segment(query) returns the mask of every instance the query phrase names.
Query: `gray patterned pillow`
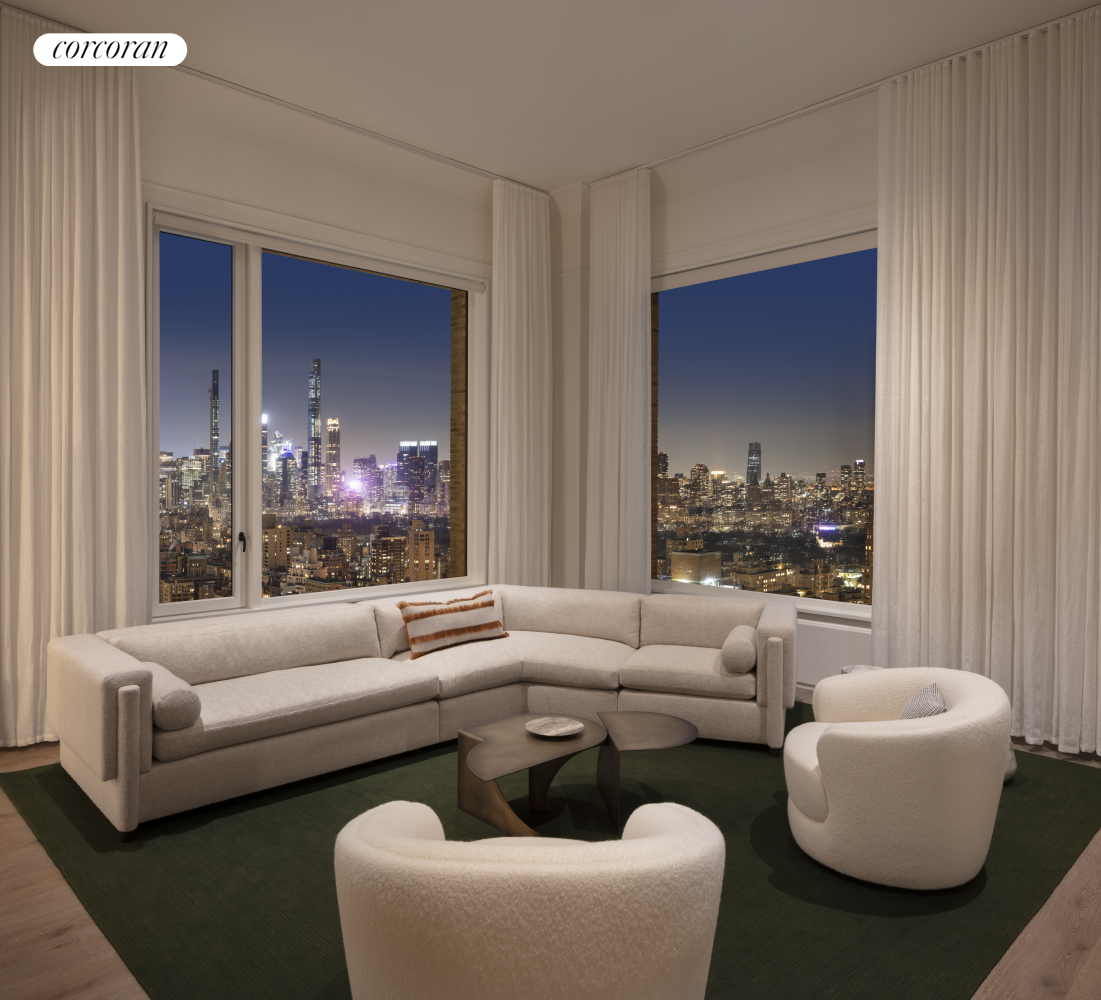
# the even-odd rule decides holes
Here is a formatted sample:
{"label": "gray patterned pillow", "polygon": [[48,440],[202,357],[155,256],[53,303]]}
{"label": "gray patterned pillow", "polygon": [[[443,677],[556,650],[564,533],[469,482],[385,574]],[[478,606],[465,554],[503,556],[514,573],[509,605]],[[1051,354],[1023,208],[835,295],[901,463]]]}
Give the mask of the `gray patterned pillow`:
{"label": "gray patterned pillow", "polygon": [[899,718],[903,720],[931,717],[946,712],[946,708],[936,683],[932,683],[911,697],[903,709]]}

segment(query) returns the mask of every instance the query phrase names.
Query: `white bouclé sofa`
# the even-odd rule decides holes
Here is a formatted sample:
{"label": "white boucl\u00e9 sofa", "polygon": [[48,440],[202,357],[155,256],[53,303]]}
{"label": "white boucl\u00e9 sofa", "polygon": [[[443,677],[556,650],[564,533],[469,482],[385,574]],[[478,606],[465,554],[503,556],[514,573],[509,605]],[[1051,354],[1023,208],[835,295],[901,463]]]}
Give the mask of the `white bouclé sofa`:
{"label": "white boucl\u00e9 sofa", "polygon": [[[740,596],[690,597],[509,586],[492,587],[508,637],[448,647],[412,660],[397,597],[245,613],[57,638],[48,647],[47,717],[61,741],[61,764],[120,832],[132,831],[141,822],[454,738],[458,730],[532,710],[596,717],[599,711],[642,710],[674,714],[695,723],[703,737],[783,746],[785,708],[795,703],[795,605]],[[416,595],[415,601],[449,600],[472,590]]]}
{"label": "white boucl\u00e9 sofa", "polygon": [[679,804],[655,803],[639,806],[628,819],[621,840],[593,842],[546,838],[493,838],[472,842],[447,841],[439,819],[427,804],[399,801],[379,806],[353,819],[339,834],[335,848],[335,873],[341,923],[353,1000],[447,997],[451,1000],[499,998],[598,1000],[702,1000],[705,994],[724,872],[725,846],[721,832],[708,818]]}

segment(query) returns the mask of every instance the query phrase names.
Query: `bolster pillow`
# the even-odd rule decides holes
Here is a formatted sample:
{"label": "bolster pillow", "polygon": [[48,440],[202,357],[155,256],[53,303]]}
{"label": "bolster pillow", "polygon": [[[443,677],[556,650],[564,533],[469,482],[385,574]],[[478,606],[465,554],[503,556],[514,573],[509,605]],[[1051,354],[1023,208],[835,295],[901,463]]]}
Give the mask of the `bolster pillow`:
{"label": "bolster pillow", "polygon": [[193,725],[199,718],[201,711],[201,702],[193,687],[188,683],[157,663],[144,662],[143,666],[150,670],[152,675],[152,712],[154,725],[163,730],[178,730]]}
{"label": "bolster pillow", "polygon": [[[724,641],[721,651],[721,660],[725,670],[732,673],[746,673],[756,665],[756,631],[753,627],[746,625],[738,625],[733,628]],[[154,698],[157,691],[154,687]]]}

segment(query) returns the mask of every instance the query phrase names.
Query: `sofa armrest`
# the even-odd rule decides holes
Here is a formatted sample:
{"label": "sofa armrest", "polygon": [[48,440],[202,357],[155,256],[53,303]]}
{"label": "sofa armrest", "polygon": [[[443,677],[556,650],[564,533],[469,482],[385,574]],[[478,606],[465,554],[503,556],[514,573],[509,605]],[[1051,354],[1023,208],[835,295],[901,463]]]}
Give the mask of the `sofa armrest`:
{"label": "sofa armrest", "polygon": [[792,708],[795,702],[797,609],[793,601],[775,601],[766,602],[757,626],[758,703],[767,706],[772,689],[767,677],[762,675],[769,662],[769,640],[774,638],[782,640],[782,667],[783,679],[782,686],[783,708]]}
{"label": "sofa armrest", "polygon": [[152,674],[138,660],[94,635],[85,634],[52,639],[47,648],[47,721],[62,742],[103,782],[118,778],[120,716],[118,691],[122,688],[133,686],[139,689],[138,767],[140,772],[150,771],[152,763]]}

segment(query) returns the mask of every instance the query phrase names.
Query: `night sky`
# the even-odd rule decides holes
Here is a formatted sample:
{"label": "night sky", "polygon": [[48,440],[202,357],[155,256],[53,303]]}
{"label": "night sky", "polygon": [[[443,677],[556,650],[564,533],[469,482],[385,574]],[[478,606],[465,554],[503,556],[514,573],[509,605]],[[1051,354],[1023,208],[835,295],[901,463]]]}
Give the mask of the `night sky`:
{"label": "night sky", "polygon": [[[341,419],[341,465],[350,475],[353,459],[375,453],[380,464],[395,461],[399,440],[438,440],[440,459],[449,457],[450,385],[450,291],[305,260],[263,254],[263,411],[268,414],[269,435],[279,431],[299,448],[306,447],[306,408],[311,358],[321,358],[321,417]],[[230,441],[229,370],[231,281],[229,247],[183,237],[161,235],[161,448],[180,455],[207,444],[209,433],[207,394],[211,368],[220,367],[222,443]]]}
{"label": "night sky", "polygon": [[[864,457],[869,474],[873,465],[876,250],[868,250],[681,288],[660,293],[659,448],[669,455],[669,471],[687,473],[696,462],[744,476],[748,441],[762,442],[762,471],[808,477]],[[374,453],[380,463],[394,461],[399,439],[438,440],[440,459],[449,457],[450,295],[447,290],[268,253],[263,258],[263,408],[269,417],[269,433],[279,431],[304,448],[310,358],[322,358],[322,420],[335,416],[341,420],[342,465],[350,474],[352,459]],[[209,444],[208,390],[212,368],[220,369],[221,442],[231,440],[231,249],[225,245],[161,234],[161,448],[178,456]]]}
{"label": "night sky", "polygon": [[873,470],[874,390],[877,250],[872,249],[661,292],[659,299],[659,449],[669,455],[669,473],[688,473],[696,462],[744,477],[749,441],[761,442],[763,472],[801,477],[832,471],[863,457],[869,475]]}
{"label": "night sky", "polygon": [[230,246],[162,233],[160,240],[160,449],[173,452],[176,458],[191,454],[195,447],[209,447],[209,389],[212,369],[219,369],[220,444],[231,444],[232,383],[231,372],[232,300],[232,251]]}

